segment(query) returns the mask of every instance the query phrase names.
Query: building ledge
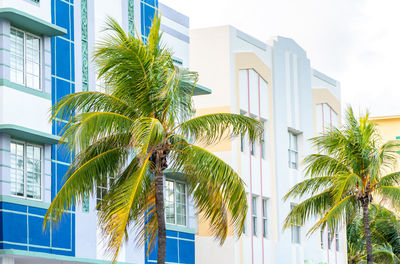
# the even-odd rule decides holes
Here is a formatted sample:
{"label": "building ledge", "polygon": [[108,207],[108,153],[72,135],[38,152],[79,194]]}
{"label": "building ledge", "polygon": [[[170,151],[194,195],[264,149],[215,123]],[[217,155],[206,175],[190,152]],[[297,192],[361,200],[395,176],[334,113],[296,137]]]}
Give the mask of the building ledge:
{"label": "building ledge", "polygon": [[22,11],[18,10],[14,8],[0,8],[0,17],[10,21],[12,25],[17,27],[28,31],[38,35],[57,36],[63,35],[67,34],[67,30],[63,28],[31,15]]}
{"label": "building ledge", "polygon": [[208,88],[199,84],[196,84],[194,91],[194,95],[196,96],[197,95],[205,95],[210,94],[212,93],[211,89]]}
{"label": "building ledge", "polygon": [[20,197],[10,196],[4,195],[0,195],[0,202],[2,202],[16,204],[32,207],[40,208],[44,209],[48,209],[50,205],[50,204],[45,202],[36,200],[28,199]]}
{"label": "building ledge", "polygon": [[5,133],[10,135],[16,138],[16,139],[20,139],[32,142],[46,144],[57,144],[59,141],[60,137],[58,136],[43,132],[28,128],[12,124],[0,124],[0,133]]}
{"label": "building ledge", "polygon": [[[0,255],[19,256],[24,257],[20,259],[25,261],[21,262],[21,263],[25,263],[27,257],[33,258],[39,262],[36,263],[41,263],[40,260],[49,259],[53,260],[57,260],[68,263],[75,263],[107,264],[112,263],[109,261],[101,260],[85,258],[81,258],[72,256],[59,255],[39,252],[19,250],[13,249],[0,249]],[[120,262],[118,261],[115,263],[120,264],[128,264],[128,263],[129,262]],[[130,264],[132,263],[130,261],[129,264]]]}
{"label": "building ledge", "polygon": [[166,230],[181,232],[193,234],[197,233],[196,232],[194,228],[190,228],[185,226],[181,226],[169,224],[166,224]]}

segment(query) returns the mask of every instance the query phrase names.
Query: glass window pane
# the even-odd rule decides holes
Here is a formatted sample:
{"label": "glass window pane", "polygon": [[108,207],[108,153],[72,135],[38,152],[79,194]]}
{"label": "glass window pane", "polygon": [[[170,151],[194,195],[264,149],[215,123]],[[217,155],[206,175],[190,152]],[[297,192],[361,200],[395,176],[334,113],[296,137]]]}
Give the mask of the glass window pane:
{"label": "glass window pane", "polygon": [[335,241],[336,247],[336,251],[339,251],[339,235],[336,231],[335,236]]}
{"label": "glass window pane", "polygon": [[11,142],[10,151],[10,172],[11,188],[11,192],[13,195],[24,196],[24,155],[23,151],[24,145],[20,143]]}
{"label": "glass window pane", "polygon": [[263,199],[263,217],[267,218],[265,217],[267,217],[267,200],[265,199]]}
{"label": "glass window pane", "polygon": [[42,166],[41,153],[41,149],[42,148],[30,145],[27,145],[27,165],[26,172],[27,170],[26,179],[27,197],[37,199],[41,199],[41,180]]}
{"label": "glass window pane", "polygon": [[40,73],[40,39],[31,35],[27,34],[26,37],[26,61],[27,85],[28,87],[36,89],[40,89],[39,83],[40,77],[39,79]]}
{"label": "glass window pane", "polygon": [[23,72],[24,70],[24,33],[21,31],[12,28],[10,33],[10,80],[13,82],[20,84],[24,84]]}
{"label": "glass window pane", "polygon": [[174,182],[172,181],[166,181],[165,203],[166,212],[166,222],[170,224],[175,224],[175,193]]}
{"label": "glass window pane", "polygon": [[252,217],[253,221],[253,235],[256,236],[257,236],[257,217],[254,216]]}
{"label": "glass window pane", "polygon": [[252,197],[252,214],[255,215],[257,214],[257,197]]}
{"label": "glass window pane", "polygon": [[267,220],[265,219],[263,219],[263,237],[266,238],[267,236]]}

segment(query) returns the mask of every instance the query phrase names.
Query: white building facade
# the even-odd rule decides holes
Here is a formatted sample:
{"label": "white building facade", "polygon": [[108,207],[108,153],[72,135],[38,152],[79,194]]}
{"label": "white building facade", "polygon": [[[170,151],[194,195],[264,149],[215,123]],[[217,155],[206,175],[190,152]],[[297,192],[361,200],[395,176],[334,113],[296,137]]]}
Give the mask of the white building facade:
{"label": "white building facade", "polygon": [[345,228],[329,235],[325,229],[307,237],[307,232],[313,223],[282,231],[283,223],[291,207],[302,201],[292,199],[284,203],[283,198],[293,185],[304,179],[302,160],[305,156],[314,152],[308,140],[329,125],[338,126],[340,118],[340,86],[338,82],[313,69],[305,51],[293,40],[277,36],[268,45],[230,26],[191,30],[190,68],[199,73],[201,83],[213,90],[212,94],[195,98],[198,115],[217,112],[226,112],[247,115],[259,120],[264,124],[265,132],[262,142],[251,145],[243,138],[228,140],[210,148],[216,154],[231,165],[240,175],[246,184],[249,207],[244,236],[238,238],[231,232],[222,248],[214,239],[209,230],[207,222],[200,215],[196,243],[196,263],[281,263],[296,264],[347,263]]}

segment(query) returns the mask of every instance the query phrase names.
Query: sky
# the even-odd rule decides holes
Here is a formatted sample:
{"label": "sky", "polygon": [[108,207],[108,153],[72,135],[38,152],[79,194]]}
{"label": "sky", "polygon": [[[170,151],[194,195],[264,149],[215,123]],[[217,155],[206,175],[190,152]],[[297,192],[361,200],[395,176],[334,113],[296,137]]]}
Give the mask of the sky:
{"label": "sky", "polygon": [[400,0],[162,0],[163,3],[190,17],[190,28],[199,28],[230,24],[264,42],[277,35],[292,38],[305,49],[310,60],[312,67],[341,82],[342,104],[343,108],[350,103],[356,111],[370,110],[372,116],[400,115]]}

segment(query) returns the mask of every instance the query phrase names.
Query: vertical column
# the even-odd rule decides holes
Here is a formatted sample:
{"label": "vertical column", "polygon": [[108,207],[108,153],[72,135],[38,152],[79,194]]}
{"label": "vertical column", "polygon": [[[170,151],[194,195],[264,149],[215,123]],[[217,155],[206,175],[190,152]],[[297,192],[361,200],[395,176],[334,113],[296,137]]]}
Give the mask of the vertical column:
{"label": "vertical column", "polygon": [[[251,239],[251,263],[254,264],[254,254],[253,243],[254,231],[254,227],[252,217],[253,211],[252,207],[253,205],[252,198],[253,200],[252,183],[252,160],[251,155],[252,149],[252,145],[253,144],[249,143],[249,150],[250,148],[249,155],[249,185],[250,201],[251,229],[251,235],[250,233]],[[250,118],[250,73],[248,68],[247,72],[247,76],[248,104],[248,115]]]}
{"label": "vertical column", "polygon": [[89,89],[89,68],[88,47],[88,5],[87,0],[81,0],[81,34],[82,56],[82,91],[88,91]]}
{"label": "vertical column", "polygon": [[10,195],[11,186],[9,185],[11,184],[10,177],[10,137],[8,134],[0,133],[0,187],[0,195]]}
{"label": "vertical column", "polygon": [[129,33],[132,35],[136,34],[135,33],[134,16],[134,0],[128,0],[128,23]]}
{"label": "vertical column", "polygon": [[[52,18],[52,23],[64,28],[67,30],[67,34],[62,36],[53,37],[51,40],[51,68],[52,104],[56,103],[64,96],[75,92],[75,69],[74,10],[74,0],[51,0]],[[52,253],[73,256],[75,255],[75,214],[72,212],[63,216],[62,220],[56,229],[52,233],[51,241]],[[71,156],[66,148],[53,144],[51,154],[51,195],[53,199],[57,193],[61,188],[64,182],[64,176],[71,162]],[[59,135],[66,123],[66,120],[58,119],[53,121],[52,128],[53,135]],[[54,249],[61,248],[62,250]]]}
{"label": "vertical column", "polygon": [[5,81],[9,81],[10,75],[9,71],[10,63],[10,49],[9,51],[10,44],[9,46],[10,38],[10,25],[9,21],[0,18],[0,81],[1,85]]}
{"label": "vertical column", "polygon": [[[263,183],[262,164],[262,158],[263,160],[262,153],[262,145],[260,142],[260,153],[259,158],[260,174],[259,172],[260,178],[260,198],[261,196],[260,203],[260,209],[261,207],[260,213],[260,217],[261,221],[263,224]],[[260,79],[261,77],[257,74],[258,75],[257,80],[258,78],[258,118],[261,123],[261,96],[260,83]],[[262,247],[262,253],[261,251],[262,257],[262,262],[260,263],[264,264],[264,226],[262,223],[262,227],[260,237],[261,237]]]}

